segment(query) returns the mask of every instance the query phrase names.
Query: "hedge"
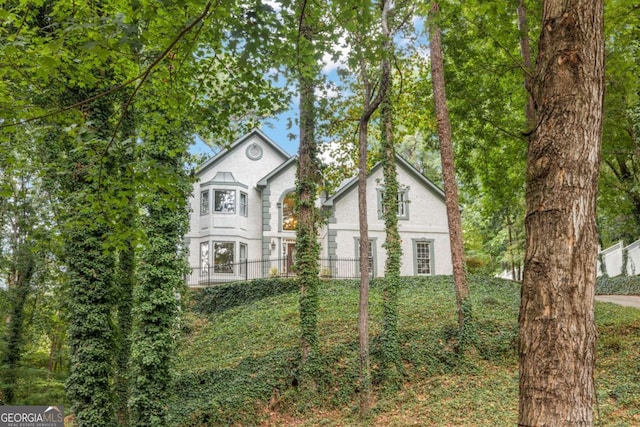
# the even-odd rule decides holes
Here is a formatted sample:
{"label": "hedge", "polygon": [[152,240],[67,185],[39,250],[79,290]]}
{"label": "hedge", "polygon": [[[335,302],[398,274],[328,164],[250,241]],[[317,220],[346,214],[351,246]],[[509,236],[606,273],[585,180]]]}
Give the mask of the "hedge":
{"label": "hedge", "polygon": [[636,275],[637,276],[618,276],[612,277],[604,276],[598,277],[596,284],[596,295],[605,295],[609,294],[614,295],[640,295],[640,276]]}
{"label": "hedge", "polygon": [[258,279],[246,282],[237,282],[218,285],[202,289],[192,291],[193,309],[194,312],[205,315],[223,312],[231,308],[259,300],[268,297],[291,292],[298,289],[298,284],[295,279],[277,278],[267,278],[265,279]]}

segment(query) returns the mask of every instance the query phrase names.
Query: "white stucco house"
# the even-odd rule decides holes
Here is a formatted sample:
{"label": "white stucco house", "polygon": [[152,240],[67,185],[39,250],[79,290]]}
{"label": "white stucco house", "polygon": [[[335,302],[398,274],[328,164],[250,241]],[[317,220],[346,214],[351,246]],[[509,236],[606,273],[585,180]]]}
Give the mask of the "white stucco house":
{"label": "white stucco house", "polygon": [[[296,220],[293,210],[297,156],[291,156],[259,130],[254,130],[236,141],[200,166],[196,171],[197,179],[190,202],[191,213],[190,230],[187,236],[192,274],[188,281],[190,285],[265,277],[271,275],[294,274]],[[452,274],[452,269],[446,212],[443,192],[402,158],[397,157],[398,180],[402,190],[398,193],[398,215],[403,254],[401,274],[406,275]],[[355,178],[340,187],[335,193],[318,199],[317,203],[325,213],[327,219],[321,228],[318,238],[321,244],[321,272],[336,277],[355,277],[359,275],[357,264],[359,235],[358,222],[357,178]],[[382,168],[379,164],[373,168],[368,177],[367,190],[371,275],[383,276],[386,253],[383,245],[385,238],[384,223],[381,213],[384,184]]]}

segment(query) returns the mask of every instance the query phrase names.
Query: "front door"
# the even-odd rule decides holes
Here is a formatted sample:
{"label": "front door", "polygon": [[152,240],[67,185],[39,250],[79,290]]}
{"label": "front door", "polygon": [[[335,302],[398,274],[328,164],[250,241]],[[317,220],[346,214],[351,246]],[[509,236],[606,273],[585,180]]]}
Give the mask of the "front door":
{"label": "front door", "polygon": [[285,275],[290,275],[294,274],[293,267],[295,263],[295,241],[284,241],[283,244],[284,257],[283,262],[284,263],[283,270]]}

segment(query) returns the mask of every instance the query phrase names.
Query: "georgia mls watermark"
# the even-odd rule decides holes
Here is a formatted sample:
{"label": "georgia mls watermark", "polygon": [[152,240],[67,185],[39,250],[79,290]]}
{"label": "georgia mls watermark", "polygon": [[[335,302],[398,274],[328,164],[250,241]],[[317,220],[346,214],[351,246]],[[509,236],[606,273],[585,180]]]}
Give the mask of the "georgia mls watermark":
{"label": "georgia mls watermark", "polygon": [[64,427],[64,408],[61,406],[0,406],[0,427]]}

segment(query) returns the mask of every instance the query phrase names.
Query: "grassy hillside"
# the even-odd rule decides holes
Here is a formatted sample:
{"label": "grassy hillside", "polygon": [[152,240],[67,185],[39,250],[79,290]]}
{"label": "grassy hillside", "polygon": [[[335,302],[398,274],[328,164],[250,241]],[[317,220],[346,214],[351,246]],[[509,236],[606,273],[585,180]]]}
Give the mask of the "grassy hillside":
{"label": "grassy hillside", "polygon": [[[272,297],[252,298],[245,304],[221,304],[209,315],[190,313],[184,317],[174,399],[169,403],[173,424],[183,426],[241,425],[246,426],[357,426],[357,395],[358,357],[357,319],[358,293],[357,282],[326,281],[321,289],[319,327],[325,366],[316,394],[301,396],[296,387],[298,328],[297,294],[291,290]],[[400,336],[407,377],[401,391],[386,391],[378,387],[372,417],[364,424],[376,426],[515,426],[517,410],[517,316],[519,301],[519,285],[513,282],[487,278],[472,278],[471,287],[478,341],[466,359],[459,359],[453,351],[456,325],[455,297],[451,278],[406,278],[400,297]],[[597,303],[596,310],[599,336],[597,378],[599,426],[640,426],[640,310]],[[375,370],[381,319],[380,288],[373,284],[371,299],[372,362]]]}

